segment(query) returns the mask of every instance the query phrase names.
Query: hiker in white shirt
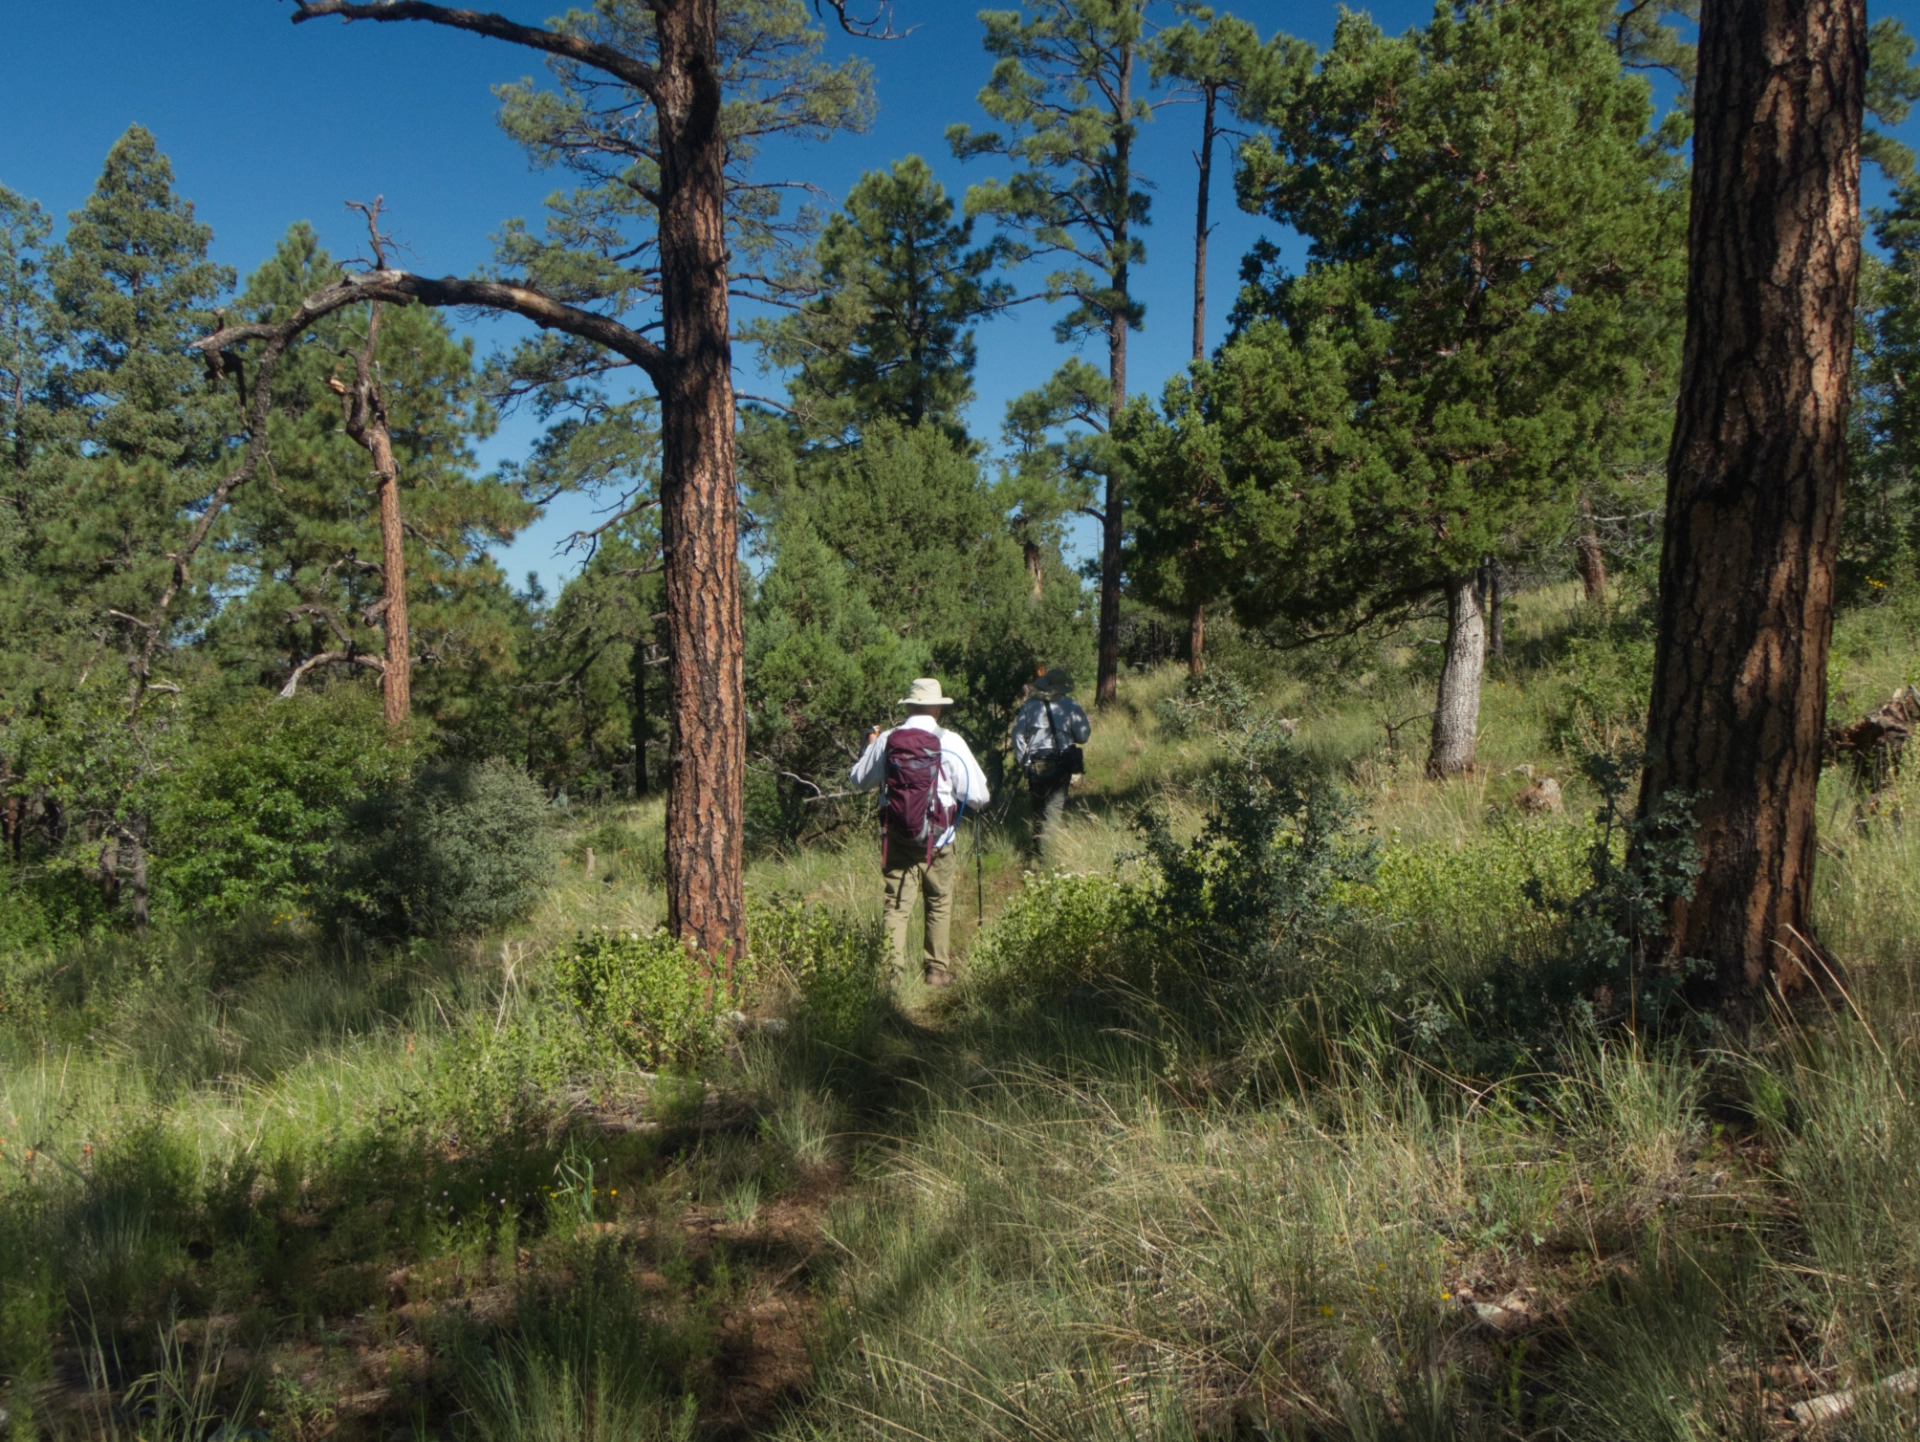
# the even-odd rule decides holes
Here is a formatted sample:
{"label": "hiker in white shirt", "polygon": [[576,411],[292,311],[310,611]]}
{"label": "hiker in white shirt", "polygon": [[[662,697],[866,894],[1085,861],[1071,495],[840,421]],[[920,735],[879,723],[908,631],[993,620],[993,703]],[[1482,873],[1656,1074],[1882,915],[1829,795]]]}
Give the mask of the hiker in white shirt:
{"label": "hiker in white shirt", "polygon": [[986,806],[989,797],[986,777],[963,737],[938,725],[942,709],[953,704],[934,678],[915,679],[901,704],[909,713],[898,727],[873,730],[864,751],[849,772],[849,783],[858,791],[882,789],[884,914],[895,975],[905,974],[907,926],[916,900],[924,896],[923,977],[929,986],[944,987],[953,981],[950,950],[951,907],[957,873],[955,839],[961,818]]}

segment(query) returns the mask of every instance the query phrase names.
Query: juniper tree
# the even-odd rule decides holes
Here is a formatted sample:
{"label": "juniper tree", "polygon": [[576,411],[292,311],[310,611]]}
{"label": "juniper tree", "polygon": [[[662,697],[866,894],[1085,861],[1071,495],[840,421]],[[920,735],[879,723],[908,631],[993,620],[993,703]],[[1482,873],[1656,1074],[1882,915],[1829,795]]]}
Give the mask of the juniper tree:
{"label": "juniper tree", "polygon": [[1169,388],[1170,436],[1129,439],[1171,494],[1208,495],[1205,544],[1232,560],[1233,603],[1242,618],[1306,639],[1445,600],[1449,619],[1428,770],[1443,777],[1472,766],[1486,634],[1473,583],[1484,557],[1511,555],[1545,531],[1559,531],[1581,485],[1604,466],[1658,444],[1671,357],[1683,211],[1673,156],[1653,136],[1648,85],[1622,72],[1588,0],[1525,6],[1465,5],[1398,39],[1349,13],[1317,66],[1299,62],[1274,96],[1269,133],[1242,148],[1241,202],[1295,227],[1311,244],[1304,273],[1273,273],[1271,249],[1250,261],[1254,277],[1218,363]]}
{"label": "juniper tree", "polygon": [[[977,131],[963,124],[949,127],[948,140],[961,160],[993,155],[1014,162],[1012,174],[971,188],[966,203],[969,215],[992,215],[1021,238],[1009,251],[1011,261],[1057,257],[1060,267],[1046,277],[1047,296],[1073,303],[1055,327],[1061,342],[1100,337],[1107,355],[1105,430],[1110,430],[1127,398],[1127,336],[1141,326],[1144,308],[1132,292],[1132,270],[1146,255],[1138,235],[1148,222],[1149,198],[1133,168],[1137,129],[1152,113],[1136,87],[1145,40],[1147,0],[1029,0],[1022,10],[981,11],[987,49],[997,62],[979,103],[1005,131]],[[1112,452],[1108,451],[1100,506],[1084,508],[1102,525],[1096,702],[1109,704],[1117,692],[1125,485]]]}

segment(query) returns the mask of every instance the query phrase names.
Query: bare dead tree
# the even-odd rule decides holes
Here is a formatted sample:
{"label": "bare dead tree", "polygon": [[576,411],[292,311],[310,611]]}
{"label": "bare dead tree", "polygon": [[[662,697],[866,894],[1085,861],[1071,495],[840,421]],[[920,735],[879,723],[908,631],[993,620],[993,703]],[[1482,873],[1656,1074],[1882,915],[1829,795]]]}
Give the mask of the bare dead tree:
{"label": "bare dead tree", "polygon": [[[329,377],[329,385],[342,399],[346,435],[369,452],[375,471],[382,542],[382,600],[379,612],[384,641],[382,680],[385,721],[391,726],[403,725],[409,718],[411,669],[403,522],[399,496],[399,475],[382,393],[375,379],[382,306],[377,300],[370,305],[367,330],[362,347],[350,355],[355,367],[355,380],[351,390],[336,377]],[[377,274],[386,270],[386,239],[377,227],[383,198],[377,197],[372,203],[348,202],[366,218]],[[298,682],[299,672],[289,682],[289,695]]]}

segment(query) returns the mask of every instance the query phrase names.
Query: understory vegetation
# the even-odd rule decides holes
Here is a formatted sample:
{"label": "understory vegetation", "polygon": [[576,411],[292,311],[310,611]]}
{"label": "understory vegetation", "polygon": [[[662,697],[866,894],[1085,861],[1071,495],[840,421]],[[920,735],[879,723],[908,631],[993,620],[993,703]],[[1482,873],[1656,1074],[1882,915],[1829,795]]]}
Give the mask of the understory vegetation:
{"label": "understory vegetation", "polygon": [[[1272,654],[1222,628],[1209,681],[1139,670],[1097,722],[1065,833],[1035,871],[1022,858],[1023,803],[1003,796],[965,843],[955,939],[968,963],[950,995],[886,979],[873,842],[860,828],[753,862],[754,948],[730,968],[692,976],[661,931],[661,805],[530,813],[501,778],[422,776],[366,831],[467,881],[423,881],[352,839],[313,875],[380,877],[389,908],[234,904],[227,919],[7,949],[0,990],[0,1395],[12,1436],[347,1438],[1663,1438],[1911,1435],[1920,1319],[1919,1132],[1920,884],[1906,777],[1869,796],[1839,771],[1824,782],[1818,924],[1847,970],[1829,1005],[1780,1016],[1747,1040],[1720,1033],[1687,1009],[1686,978],[1644,974],[1631,947],[1634,910],[1686,881],[1686,855],[1664,852],[1666,874],[1628,874],[1617,785],[1641,686],[1631,588],[1610,612],[1548,585],[1511,600],[1507,657],[1492,664],[1477,772],[1433,784],[1390,725],[1419,707],[1433,650],[1416,627],[1330,665]],[[1908,677],[1920,617],[1893,603],[1848,614],[1837,642],[1836,714],[1871,705]],[[459,853],[434,843],[436,819],[462,804],[535,832],[527,846]],[[412,895],[508,898],[449,924],[410,924]],[[1826,1423],[1791,1409],[1852,1390]],[[1552,777],[1566,810],[1526,809]]]}

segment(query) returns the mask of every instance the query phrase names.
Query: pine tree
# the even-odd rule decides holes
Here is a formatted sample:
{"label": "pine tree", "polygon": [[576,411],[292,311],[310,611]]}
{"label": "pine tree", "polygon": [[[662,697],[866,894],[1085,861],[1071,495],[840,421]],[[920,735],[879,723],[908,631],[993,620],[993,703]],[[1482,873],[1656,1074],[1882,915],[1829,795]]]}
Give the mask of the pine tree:
{"label": "pine tree", "polygon": [[910,155],[884,172],[868,171],[850,191],[844,209],[828,219],[814,247],[819,295],[795,315],[751,329],[775,364],[797,368],[788,390],[799,422],[812,433],[843,437],[868,418],[889,417],[909,426],[931,422],[963,435],[960,414],[971,400],[976,351],[972,327],[1010,300],[1010,286],[985,278],[997,260],[998,245],[971,247],[973,219],[956,219],[952,202],[924,159]]}
{"label": "pine tree", "polygon": [[[573,10],[545,28],[436,4],[301,0],[295,23],[328,16],[379,21],[422,21],[503,40],[547,54],[558,87],[504,86],[502,122],[540,164],[564,164],[581,183],[554,200],[545,237],[511,225],[501,248],[525,284],[387,278],[391,291],[440,304],[480,303],[526,315],[581,344],[554,346],[533,369],[551,381],[590,379],[627,363],[645,372],[661,399],[661,498],[671,667],[671,763],[680,779],[668,792],[668,924],[693,948],[712,957],[738,950],[746,943],[741,851],[745,730],[730,314],[732,294],[776,283],[780,247],[794,229],[782,215],[782,187],[755,180],[750,163],[768,135],[819,137],[864,125],[872,110],[867,71],[861,64],[827,65],[801,0],[610,0],[591,11]],[[828,0],[845,27],[857,29],[842,0]]]}
{"label": "pine tree", "polygon": [[50,384],[57,359],[56,318],[45,272],[50,221],[39,205],[0,185],[0,478],[0,571],[15,574],[29,545],[29,537],[44,505],[48,451],[55,437]]}
{"label": "pine tree", "polygon": [[1829,970],[1810,917],[1841,482],[1845,468],[1859,242],[1860,159],[1869,34],[1863,0],[1795,0],[1762,8],[1709,0],[1702,7],[1684,357],[1669,462],[1653,679],[1635,858],[1645,865],[1681,826],[1700,867],[1693,885],[1672,900],[1648,959],[1669,968],[1697,958],[1713,967],[1701,997],[1735,1018],[1750,1019]]}
{"label": "pine tree", "polygon": [[[1025,239],[1008,250],[1015,263],[1057,255],[1063,266],[1047,276],[1047,295],[1073,303],[1055,329],[1063,343],[1099,335],[1107,351],[1106,408],[1095,429],[1109,434],[1126,400],[1128,333],[1141,327],[1144,308],[1132,292],[1132,269],[1146,257],[1138,235],[1148,222],[1149,198],[1134,170],[1135,135],[1152,110],[1136,89],[1146,30],[1147,0],[1030,0],[1021,11],[981,11],[987,49],[997,60],[980,102],[1006,133],[950,126],[948,138],[958,158],[1001,156],[1019,167],[1010,176],[973,187],[966,200],[969,215],[993,215]],[[1105,490],[1096,514],[1102,529],[1096,701],[1106,705],[1116,697],[1125,488],[1115,452],[1100,448]]]}

